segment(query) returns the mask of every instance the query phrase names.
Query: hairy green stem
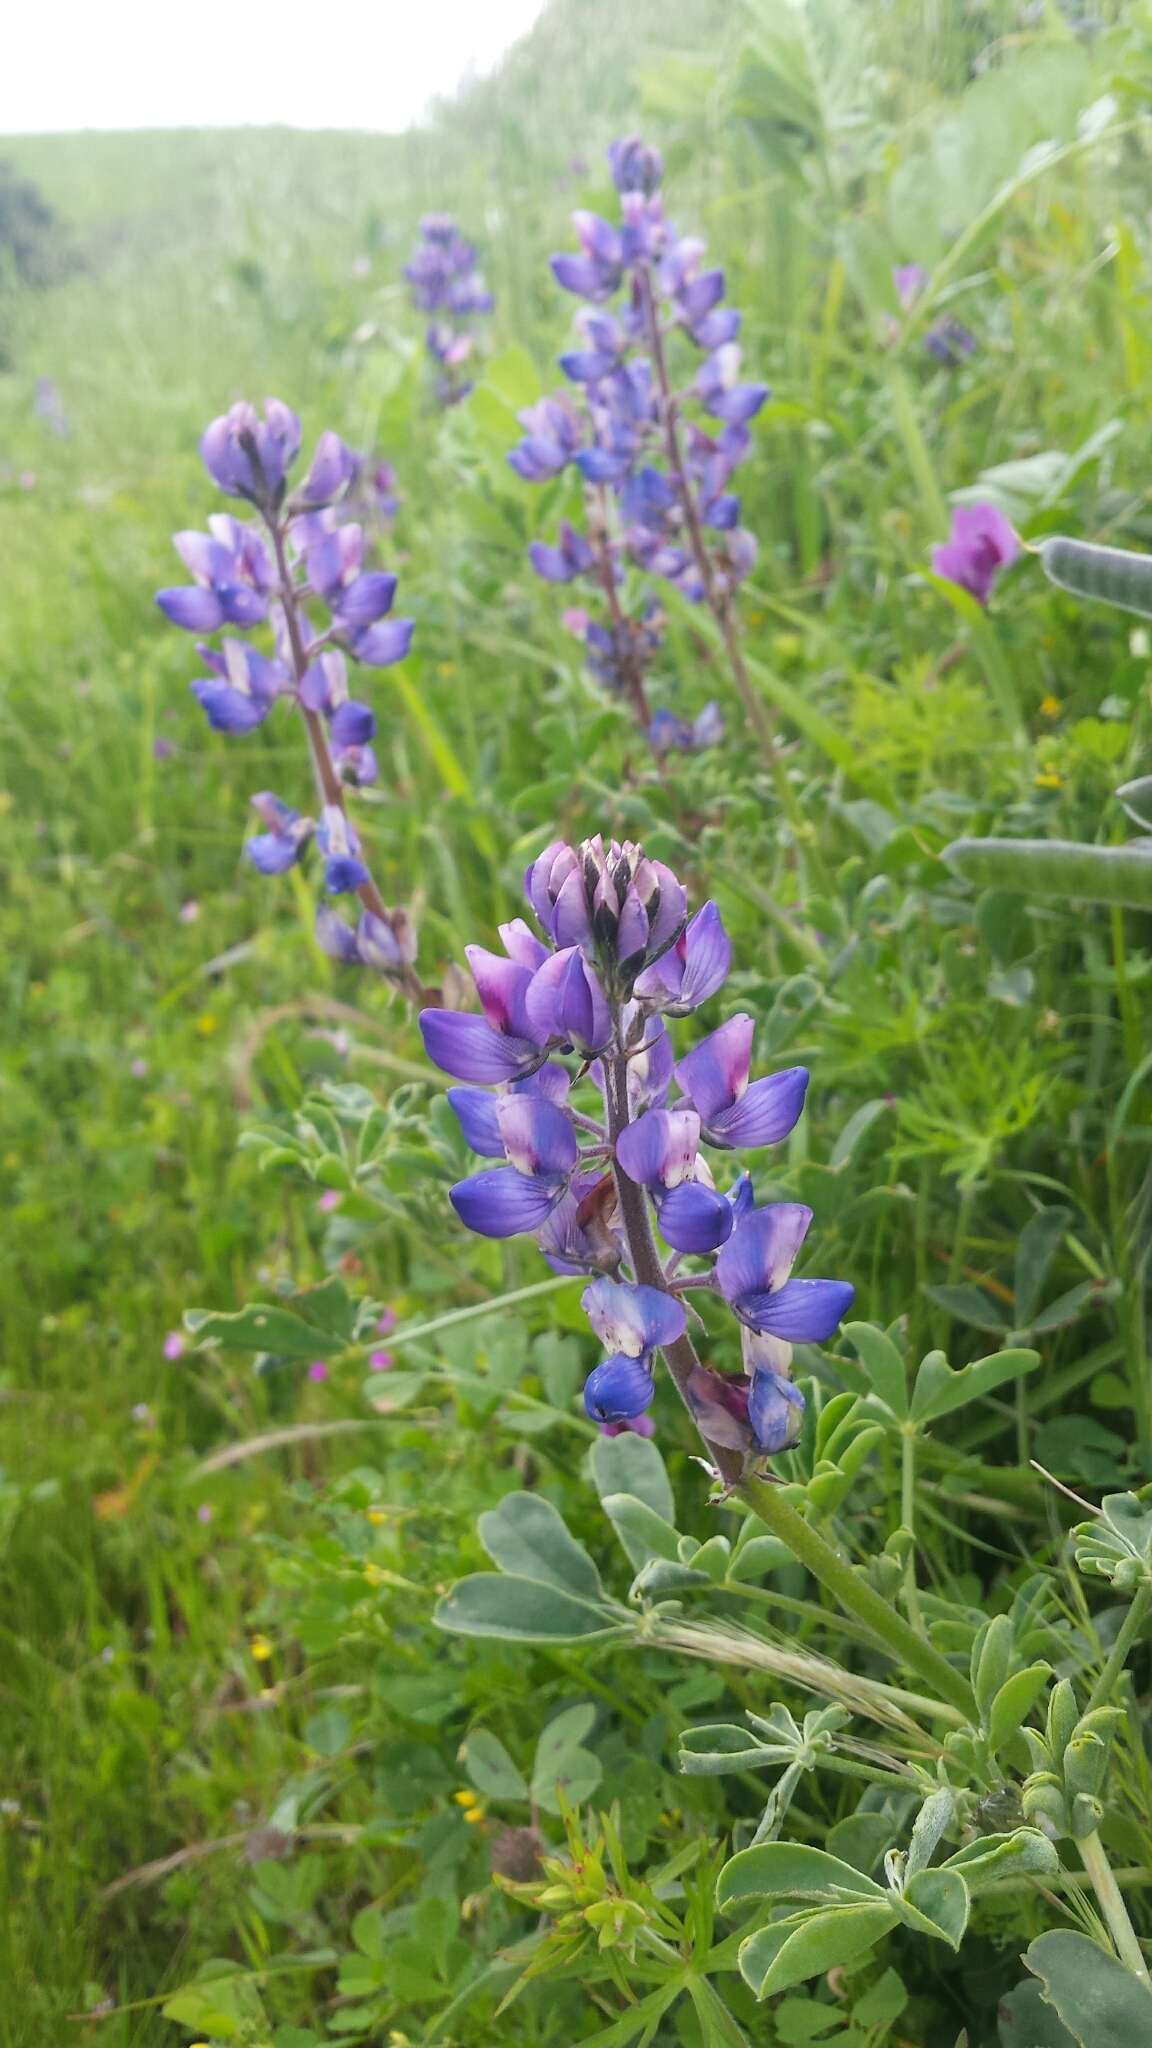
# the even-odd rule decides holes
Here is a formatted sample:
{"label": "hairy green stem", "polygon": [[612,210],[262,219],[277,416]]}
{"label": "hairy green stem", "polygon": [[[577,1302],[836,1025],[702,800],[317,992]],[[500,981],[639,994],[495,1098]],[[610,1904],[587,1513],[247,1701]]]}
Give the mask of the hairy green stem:
{"label": "hairy green stem", "polygon": [[904,1573],[904,1596],[909,1619],[919,1634],[925,1632],[920,1608],[916,1578],[915,1547],[915,1496],[917,1431],[906,1426],[901,1435],[901,1525],[912,1539]]}
{"label": "hairy green stem", "polygon": [[1077,1842],[1083,1864],[1091,1882],[1120,1959],[1146,1987],[1152,1990],[1152,1980],[1124,1901],[1098,1833],[1094,1831]]}
{"label": "hairy green stem", "polygon": [[1146,1581],[1137,1589],[1099,1677],[1093,1687],[1085,1712],[1090,1713],[1102,1706],[1109,1704],[1118,1679],[1126,1663],[1129,1652],[1143,1627],[1152,1608],[1152,1589]]}

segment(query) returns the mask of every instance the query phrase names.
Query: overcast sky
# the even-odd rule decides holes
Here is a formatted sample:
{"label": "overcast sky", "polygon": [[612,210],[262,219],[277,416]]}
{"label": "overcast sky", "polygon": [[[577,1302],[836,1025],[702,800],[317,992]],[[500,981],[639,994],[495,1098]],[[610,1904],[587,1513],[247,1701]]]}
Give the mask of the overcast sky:
{"label": "overcast sky", "polygon": [[5,13],[0,81],[0,134],[179,126],[265,125],[279,123],[315,128],[359,128],[394,132],[417,122],[431,97],[449,93],[471,73],[485,73],[541,13],[544,0],[330,0],[201,0],[176,6],[174,0],[13,0]]}

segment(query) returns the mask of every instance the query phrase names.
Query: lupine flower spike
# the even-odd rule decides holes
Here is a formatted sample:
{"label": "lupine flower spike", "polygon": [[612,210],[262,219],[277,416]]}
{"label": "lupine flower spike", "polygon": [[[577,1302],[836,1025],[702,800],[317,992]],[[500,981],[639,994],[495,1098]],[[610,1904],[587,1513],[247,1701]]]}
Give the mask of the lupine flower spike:
{"label": "lupine flower spike", "polygon": [[658,586],[671,585],[692,603],[709,605],[722,631],[736,686],[750,722],[766,749],[772,745],[768,714],[746,671],[735,620],[736,591],[756,560],[756,540],[741,523],[741,501],[731,488],[734,473],[751,448],[749,424],[769,396],[767,385],[741,378],[740,314],[724,304],[725,273],[706,266],[704,242],[678,233],[662,212],[660,153],[634,136],[613,144],[608,157],[621,204],[618,224],[583,211],[573,215],[580,251],[552,257],[553,274],[560,287],[586,302],[577,318],[577,345],[558,359],[571,389],[541,400],[520,415],[525,437],[509,454],[510,465],[528,482],[547,483],[574,468],[584,489],[583,529],[562,519],[553,539],[533,542],[530,558],[539,576],[558,585],[583,581],[597,593],[599,614],[577,607],[565,619],[584,644],[589,670],[606,689],[624,699],[657,753],[698,750],[720,738],[723,727],[715,704],[690,723],[649,701],[649,678],[662,644],[663,619]]}
{"label": "lupine flower spike", "polygon": [[[728,1167],[735,1151],[773,1146],[788,1136],[802,1113],[809,1075],[800,1067],[750,1079],[754,1020],[739,1012],[676,1058],[665,1020],[688,1017],[717,993],[728,974],[732,950],[716,905],[708,901],[691,917],[685,890],[673,872],[632,844],[606,844],[598,837],[575,847],[556,841],[529,866],[524,885],[538,930],[519,918],[500,928],[503,954],[468,948],[481,1014],[428,1010],[419,1018],[428,1055],[459,1083],[447,1093],[469,1147],[487,1164],[451,1189],[450,1200],[466,1227],[489,1238],[531,1234],[556,1272],[589,1276],[582,1303],[606,1354],[585,1385],[586,1412],[605,1430],[650,1429],[657,1354],[663,1355],[725,1481],[733,1484],[757,1461],[796,1442],[805,1403],[792,1378],[792,1346],[828,1340],[854,1297],[848,1283],[792,1275],[812,1216],[802,1204],[756,1206],[749,1174]],[[735,1373],[703,1362],[689,1333],[684,1293],[707,1288],[728,1306],[741,1332],[742,1369]],[[602,1098],[598,1116],[574,1107],[573,1093],[586,1077]]]}
{"label": "lupine flower spike", "polygon": [[475,318],[492,312],[493,298],[478,267],[476,248],[462,237],[454,222],[445,215],[428,215],[421,223],[421,241],[404,271],[416,309],[432,316],[425,334],[426,347],[435,366],[434,394],[440,404],[447,407],[462,400],[473,388],[473,380],[467,372],[477,345]]}
{"label": "lupine flower spike", "polygon": [[[357,522],[342,523],[339,508],[362,477],[363,464],[333,431],[322,434],[307,473],[291,488],[288,477],[301,448],[301,423],[285,404],[269,398],[263,411],[239,402],[207,428],[200,449],[208,473],[225,494],[245,501],[256,517],[248,524],[229,513],[209,516],[207,533],[179,532],[174,542],[192,583],[160,591],[156,601],[168,620],[191,633],[221,638],[196,641],[206,674],[190,685],[214,729],[231,735],[251,733],[284,701],[299,712],[308,739],[318,800],[318,818],[303,814],[268,790],[251,798],[260,827],[245,843],[246,856],[262,874],[277,875],[296,865],[313,839],[322,857],[326,892],[358,898],[359,916],[354,926],[323,903],[316,920],[318,941],[335,959],[373,967],[416,1000],[427,994],[414,970],[415,940],[406,912],[388,909],[370,872],[347,810],[347,791],[376,780],[375,712],[350,689],[349,664],[386,668],[404,657],[413,635],[413,621],[393,616],[396,576],[365,566],[364,528]],[[257,629],[267,636],[264,650],[237,636]]]}

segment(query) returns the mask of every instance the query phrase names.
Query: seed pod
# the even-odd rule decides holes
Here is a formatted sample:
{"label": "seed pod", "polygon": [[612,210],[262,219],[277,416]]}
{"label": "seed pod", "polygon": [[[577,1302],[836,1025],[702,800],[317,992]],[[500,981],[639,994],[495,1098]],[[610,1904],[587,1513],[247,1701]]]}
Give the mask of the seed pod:
{"label": "seed pod", "polygon": [[1040,549],[1041,562],[1047,577],[1062,589],[1086,599],[1099,601],[1152,618],[1152,557],[1055,535],[1043,543]]}

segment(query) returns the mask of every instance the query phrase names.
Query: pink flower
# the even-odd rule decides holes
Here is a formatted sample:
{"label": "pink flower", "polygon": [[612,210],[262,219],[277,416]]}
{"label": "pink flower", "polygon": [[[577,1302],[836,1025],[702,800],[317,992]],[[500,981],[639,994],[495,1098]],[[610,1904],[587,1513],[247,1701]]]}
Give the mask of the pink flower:
{"label": "pink flower", "polygon": [[185,924],[191,924],[197,921],[201,914],[201,907],[197,899],[187,899],[180,907],[178,914],[179,921]]}
{"label": "pink flower", "polygon": [[379,1372],[391,1370],[394,1363],[393,1355],[386,1350],[380,1349],[370,1353],[368,1362],[370,1370],[374,1372]]}
{"label": "pink flower", "polygon": [[314,1382],[322,1382],[327,1380],[329,1376],[329,1369],[327,1363],[323,1360],[316,1360],[308,1366],[308,1379]]}
{"label": "pink flower", "polygon": [[382,1336],[388,1336],[397,1325],[397,1312],[390,1306],[385,1308],[376,1323],[376,1332]]}
{"label": "pink flower", "polygon": [[953,508],[949,540],[932,550],[932,566],[938,575],[966,590],[982,605],[986,605],[999,574],[1019,557],[1020,542],[1009,520],[998,507],[987,501]]}
{"label": "pink flower", "polygon": [[187,1348],[187,1343],[183,1334],[178,1331],[170,1331],[163,1340],[162,1352],[165,1359],[171,1362],[177,1360],[183,1356]]}
{"label": "pink flower", "polygon": [[318,1202],[318,1208],[323,1213],[330,1213],[339,1208],[341,1200],[340,1194],[337,1190],[329,1189],[322,1193]]}
{"label": "pink flower", "polygon": [[209,1503],[205,1502],[199,1505],[197,1509],[197,1520],[202,1524],[207,1524],[212,1521],[214,1514],[213,1506]]}

